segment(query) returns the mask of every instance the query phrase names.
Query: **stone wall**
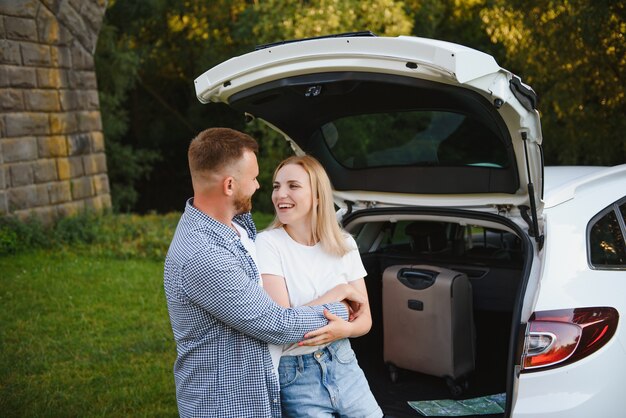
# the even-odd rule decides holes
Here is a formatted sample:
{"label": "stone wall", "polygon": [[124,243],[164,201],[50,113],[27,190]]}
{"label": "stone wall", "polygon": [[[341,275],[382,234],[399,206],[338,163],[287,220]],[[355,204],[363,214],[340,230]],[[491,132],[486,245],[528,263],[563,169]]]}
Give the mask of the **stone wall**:
{"label": "stone wall", "polygon": [[35,213],[47,224],[60,217],[74,214],[84,209],[100,210],[111,206],[109,185],[93,55],[107,0],[0,0],[0,216],[14,214],[23,218]]}

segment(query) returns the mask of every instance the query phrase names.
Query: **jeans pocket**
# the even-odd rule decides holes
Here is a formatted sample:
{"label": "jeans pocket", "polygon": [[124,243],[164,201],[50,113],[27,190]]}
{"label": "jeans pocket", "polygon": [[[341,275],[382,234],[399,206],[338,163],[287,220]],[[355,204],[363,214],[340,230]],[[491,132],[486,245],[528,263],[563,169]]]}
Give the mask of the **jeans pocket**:
{"label": "jeans pocket", "polygon": [[280,365],[278,369],[279,381],[281,389],[293,384],[299,377],[300,373],[296,364],[289,364],[287,365]]}
{"label": "jeans pocket", "polygon": [[339,363],[344,364],[348,364],[354,362],[356,359],[355,353],[354,353],[348,340],[341,340],[337,343],[335,343],[335,349],[334,354],[335,358]]}

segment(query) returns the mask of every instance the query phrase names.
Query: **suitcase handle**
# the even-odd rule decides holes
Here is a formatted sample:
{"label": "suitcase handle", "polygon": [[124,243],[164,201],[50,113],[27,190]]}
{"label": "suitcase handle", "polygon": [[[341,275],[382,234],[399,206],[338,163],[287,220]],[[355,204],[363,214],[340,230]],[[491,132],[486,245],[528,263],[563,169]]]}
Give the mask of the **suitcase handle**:
{"label": "suitcase handle", "polygon": [[422,290],[427,288],[433,285],[438,274],[437,272],[425,270],[418,270],[407,268],[403,268],[398,271],[397,277],[400,282],[406,286],[412,289],[418,290]]}

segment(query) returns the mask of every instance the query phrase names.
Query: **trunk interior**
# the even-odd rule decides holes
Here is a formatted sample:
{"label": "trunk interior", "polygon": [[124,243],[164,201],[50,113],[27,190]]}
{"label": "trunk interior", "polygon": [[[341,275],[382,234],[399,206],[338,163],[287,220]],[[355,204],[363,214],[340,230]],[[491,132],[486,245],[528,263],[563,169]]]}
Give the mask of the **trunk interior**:
{"label": "trunk interior", "polygon": [[[505,393],[507,389],[507,370],[514,306],[523,276],[524,266],[523,240],[509,227],[485,220],[442,217],[395,216],[380,215],[360,217],[356,222],[348,220],[345,228],[354,235],[359,245],[363,262],[368,274],[365,279],[371,307],[373,324],[371,331],[366,335],[352,340],[352,344],[372,390],[386,417],[413,417],[421,415],[409,405],[408,401],[449,399],[460,400]],[[470,305],[468,309],[473,313],[474,339],[474,369],[457,380],[461,393],[453,393],[444,377],[401,368],[397,368],[397,378],[392,381],[384,353],[385,333],[398,332],[385,330],[383,324],[384,315],[401,315],[407,303],[399,303],[400,308],[383,306],[384,276],[387,267],[416,265],[441,267],[466,274],[471,284]],[[435,324],[419,333],[421,338],[436,340],[432,335],[438,333]],[[411,351],[415,341],[405,335],[396,337]],[[503,417],[504,413],[475,416],[490,417]],[[438,351],[437,342],[427,349]],[[461,312],[461,316],[469,315]]]}

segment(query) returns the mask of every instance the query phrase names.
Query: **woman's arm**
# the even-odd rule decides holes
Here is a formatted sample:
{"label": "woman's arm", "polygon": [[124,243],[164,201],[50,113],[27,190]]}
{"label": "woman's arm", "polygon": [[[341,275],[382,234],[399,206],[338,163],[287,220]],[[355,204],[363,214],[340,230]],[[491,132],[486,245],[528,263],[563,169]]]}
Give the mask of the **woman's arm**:
{"label": "woman's arm", "polygon": [[[283,307],[287,308],[291,307],[289,300],[289,296],[287,287],[285,282],[284,277],[275,275],[267,274],[262,274],[263,288],[277,304]],[[338,300],[334,300],[322,303],[338,302]]]}
{"label": "woman's arm", "polygon": [[361,306],[355,319],[350,322],[342,320],[329,312],[325,311],[326,318],[330,321],[328,325],[317,330],[305,334],[305,339],[298,345],[309,346],[319,345],[343,338],[352,337],[356,337],[364,335],[371,329],[372,322],[370,309],[367,297],[367,290],[363,278],[351,282],[347,285],[352,287],[360,294],[365,296],[365,302]]}

